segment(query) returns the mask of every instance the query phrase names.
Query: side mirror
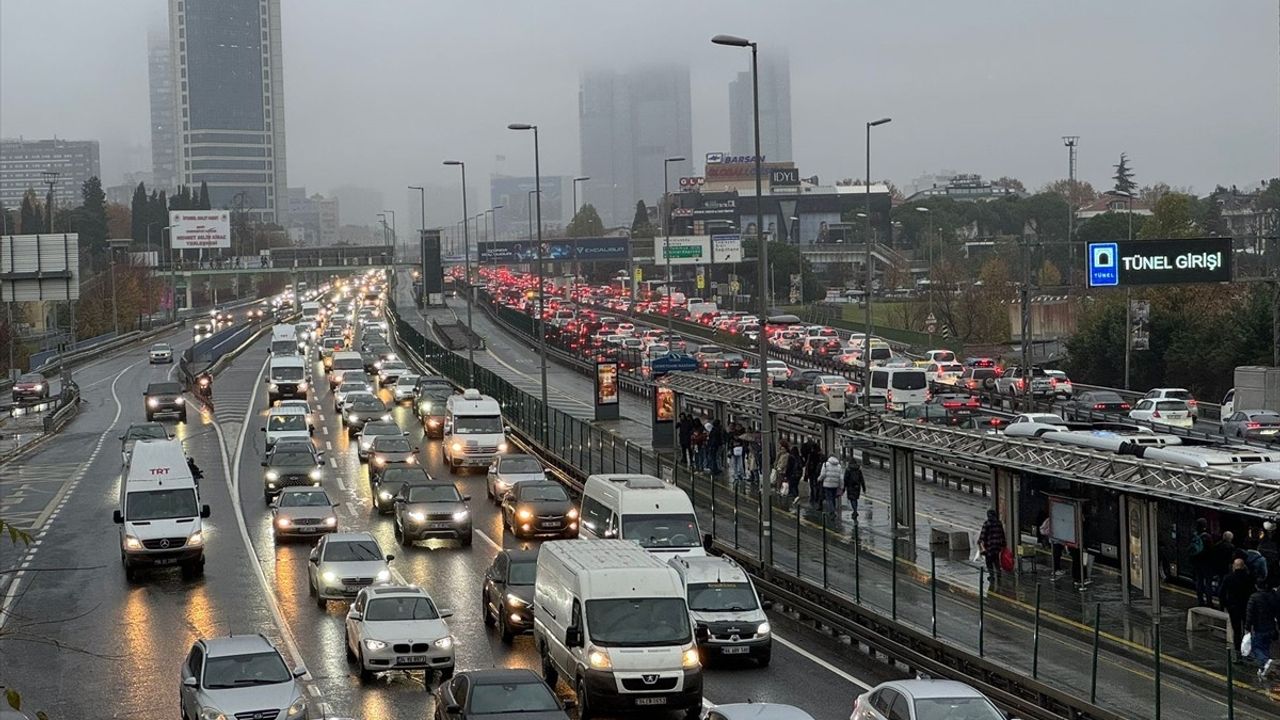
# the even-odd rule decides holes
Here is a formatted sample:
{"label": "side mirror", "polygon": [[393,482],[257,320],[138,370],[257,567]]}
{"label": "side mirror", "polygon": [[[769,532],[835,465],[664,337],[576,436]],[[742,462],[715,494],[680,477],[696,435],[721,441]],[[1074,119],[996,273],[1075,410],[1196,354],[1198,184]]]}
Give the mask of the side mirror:
{"label": "side mirror", "polygon": [[123,513],[119,510],[114,510],[113,513],[113,523],[118,524],[123,524],[124,520]]}
{"label": "side mirror", "polygon": [[348,613],[348,618],[351,620],[358,621],[362,619],[362,613],[355,610],[353,610]]}
{"label": "side mirror", "polygon": [[201,510],[200,515],[202,519],[208,519],[211,515],[211,510],[209,505],[206,504],[201,506]]}
{"label": "side mirror", "polygon": [[119,441],[120,440],[123,441],[125,440],[125,436],[123,435],[118,436]]}
{"label": "side mirror", "polygon": [[265,460],[260,463],[262,467],[268,467],[269,463]]}
{"label": "side mirror", "polygon": [[294,678],[300,678],[307,674],[307,669],[303,666],[299,665],[293,669],[292,674]]}
{"label": "side mirror", "polygon": [[385,557],[386,561],[389,562],[393,561],[395,559],[395,555],[393,554],[387,554]]}
{"label": "side mirror", "polygon": [[695,641],[698,643],[704,643],[708,641],[710,637],[710,632],[707,626],[700,624],[695,627]]}
{"label": "side mirror", "polygon": [[763,610],[767,611],[772,610],[773,606],[773,601],[767,599],[761,601],[761,606]]}
{"label": "side mirror", "polygon": [[196,688],[198,685],[198,680],[194,677],[184,677],[182,680],[182,686],[190,688]]}
{"label": "side mirror", "polygon": [[261,432],[265,433],[267,432],[267,428],[265,427],[261,427],[260,430]]}
{"label": "side mirror", "polygon": [[454,703],[450,703],[446,705],[445,712],[451,715],[455,715],[461,712],[461,705]]}
{"label": "side mirror", "polygon": [[462,497],[464,502],[468,502],[472,499],[470,495],[463,495]]}
{"label": "side mirror", "polygon": [[309,435],[313,436],[315,432],[315,428],[314,425],[309,425],[308,428]]}
{"label": "side mirror", "polygon": [[441,618],[449,618],[454,615],[454,611],[451,609],[443,609],[439,609],[438,613]]}
{"label": "side mirror", "polygon": [[583,639],[582,630],[576,626],[571,626],[565,630],[565,646],[572,648],[583,647]]}
{"label": "side mirror", "polygon": [[510,434],[512,431],[512,427],[509,425],[504,424],[504,433]]}
{"label": "side mirror", "polygon": [[710,552],[712,548],[714,540],[711,533],[704,533],[702,540],[702,544],[705,551]]}

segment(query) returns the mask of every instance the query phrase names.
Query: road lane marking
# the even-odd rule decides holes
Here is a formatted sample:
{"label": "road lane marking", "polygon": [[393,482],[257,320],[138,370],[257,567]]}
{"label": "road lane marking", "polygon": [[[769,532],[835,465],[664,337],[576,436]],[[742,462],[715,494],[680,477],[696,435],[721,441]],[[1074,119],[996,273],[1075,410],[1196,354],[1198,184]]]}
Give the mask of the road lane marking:
{"label": "road lane marking", "polygon": [[325,446],[327,451],[332,451],[333,447],[331,441],[325,441]]}
{"label": "road lane marking", "polygon": [[861,688],[865,691],[870,691],[872,686],[806,650],[794,643],[774,633],[773,640],[820,666],[841,678]]}
{"label": "road lane marking", "polygon": [[502,551],[502,546],[491,538],[484,532],[481,530],[473,528],[473,535],[477,535],[495,551]]}
{"label": "road lane marking", "polygon": [[329,429],[327,425],[322,425],[322,432],[325,436],[329,434]]}

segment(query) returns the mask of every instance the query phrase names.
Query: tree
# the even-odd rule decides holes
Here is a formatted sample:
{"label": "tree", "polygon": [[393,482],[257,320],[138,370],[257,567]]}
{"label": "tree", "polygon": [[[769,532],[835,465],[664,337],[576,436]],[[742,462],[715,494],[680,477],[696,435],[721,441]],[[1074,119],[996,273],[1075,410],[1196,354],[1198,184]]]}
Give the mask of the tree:
{"label": "tree", "polygon": [[631,238],[653,238],[656,234],[655,228],[649,219],[647,208],[643,200],[637,202],[635,213],[631,227]]}
{"label": "tree", "polygon": [[1130,218],[1127,212],[1111,211],[1094,216],[1082,222],[1076,230],[1076,241],[1083,243],[1122,240],[1128,237],[1130,219],[1132,220],[1134,236],[1139,238],[1148,219],[1145,215],[1134,215]]}
{"label": "tree", "polygon": [[1115,173],[1113,176],[1114,182],[1114,190],[1118,193],[1125,195],[1132,195],[1135,191],[1137,186],[1133,179],[1134,174],[1132,169],[1129,167],[1126,153],[1121,153],[1118,164],[1114,165]]}
{"label": "tree", "polygon": [[571,237],[598,237],[604,235],[604,227],[602,221],[593,205],[588,203],[583,205],[574,216],[566,229],[566,236]]}
{"label": "tree", "polygon": [[1072,207],[1079,208],[1087,205],[1097,199],[1098,193],[1088,181],[1062,179],[1049,183],[1040,189],[1039,193],[1053,193],[1067,200]]}
{"label": "tree", "polygon": [[197,205],[194,209],[201,210],[211,210],[211,203],[208,186],[206,181],[202,181],[199,189]]}
{"label": "tree", "polygon": [[[768,244],[769,262],[768,275],[775,294],[771,301],[787,297],[790,286],[790,276],[799,272],[802,276],[802,302],[808,302],[817,298],[823,292],[818,275],[812,269],[808,261],[804,259],[798,247],[783,242],[771,241]],[[753,263],[743,263],[739,276],[743,285],[744,292],[754,293],[758,273],[757,266]],[[758,257],[758,239],[754,237],[743,237],[743,257]]]}
{"label": "tree", "polygon": [[1198,202],[1194,196],[1178,193],[1169,193],[1162,197],[1152,209],[1152,214],[1142,226],[1141,232],[1135,231],[1135,235],[1141,239],[1168,238],[1183,238],[1196,237],[1202,232],[1195,220],[1195,214]]}
{"label": "tree", "polygon": [[88,251],[93,257],[100,258],[104,257],[108,250],[107,242],[109,234],[106,206],[106,198],[100,179],[94,175],[82,183],[82,204],[79,210],[78,229],[81,249]]}
{"label": "tree", "polygon": [[130,215],[131,236],[136,243],[146,242],[147,237],[148,207],[148,198],[144,184],[140,182],[135,188],[131,202]]}
{"label": "tree", "polygon": [[24,194],[20,210],[20,225],[22,234],[38,234],[47,232],[45,221],[44,205],[34,190],[29,188]]}
{"label": "tree", "polygon": [[1041,288],[1048,288],[1057,287],[1062,285],[1062,275],[1058,268],[1053,262],[1046,258],[1043,262],[1038,272],[1037,285]]}
{"label": "tree", "polygon": [[1003,187],[1021,193],[1026,193],[1026,188],[1023,182],[1015,178],[1007,176],[1003,176],[991,182],[993,185]]}

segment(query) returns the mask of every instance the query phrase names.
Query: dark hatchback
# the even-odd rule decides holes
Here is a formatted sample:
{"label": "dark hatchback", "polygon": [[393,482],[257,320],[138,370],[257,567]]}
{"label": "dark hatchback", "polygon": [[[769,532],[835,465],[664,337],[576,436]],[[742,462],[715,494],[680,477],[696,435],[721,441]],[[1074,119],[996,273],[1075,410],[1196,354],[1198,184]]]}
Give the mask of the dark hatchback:
{"label": "dark hatchback", "polygon": [[499,552],[485,574],[482,595],[482,613],[486,627],[498,626],[503,642],[510,643],[516,634],[532,631],[533,625],[533,604],[538,548],[531,549],[505,549]]}
{"label": "dark hatchback", "polygon": [[394,507],[394,499],[404,485],[409,484],[421,484],[434,481],[422,467],[401,467],[389,468],[371,481],[371,489],[375,510],[381,514],[390,514]]}
{"label": "dark hatchback", "polygon": [[264,469],[263,474],[264,499],[268,502],[279,493],[282,488],[296,486],[320,486],[323,478],[323,464],[322,455],[316,451],[310,441],[303,439],[278,440],[268,452],[261,465]]}
{"label": "dark hatchback", "polygon": [[435,688],[436,702],[435,720],[470,720],[474,719],[497,720],[569,720],[564,709],[574,706],[571,700],[566,700],[562,703],[542,679],[530,669],[487,669],[462,672]]}
{"label": "dark hatchback", "polygon": [[574,538],[578,536],[578,511],[562,485],[552,481],[527,481],[516,484],[505,496],[502,503],[503,524],[516,537],[550,536],[564,538]]}

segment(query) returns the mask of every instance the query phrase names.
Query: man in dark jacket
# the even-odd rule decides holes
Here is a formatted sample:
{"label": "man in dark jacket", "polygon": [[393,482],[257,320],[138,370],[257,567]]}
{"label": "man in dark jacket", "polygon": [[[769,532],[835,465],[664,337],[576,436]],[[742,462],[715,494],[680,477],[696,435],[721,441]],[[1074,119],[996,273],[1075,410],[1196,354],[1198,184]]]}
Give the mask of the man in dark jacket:
{"label": "man in dark jacket", "polygon": [[693,426],[692,419],[688,413],[682,413],[677,426],[678,432],[678,440],[681,450],[681,457],[686,464],[691,464],[691,453]]}
{"label": "man in dark jacket", "polygon": [[1007,541],[1004,528],[998,517],[996,510],[990,508],[987,512],[987,518],[981,529],[978,540],[979,549],[986,562],[986,567],[993,586],[1000,570],[1000,555],[1007,545]]}
{"label": "man in dark jacket", "polygon": [[1198,605],[1205,607],[1212,606],[1212,586],[1213,580],[1211,539],[1207,531],[1207,521],[1203,518],[1198,518],[1195,524],[1195,529],[1189,542],[1188,553],[1190,558]]}
{"label": "man in dark jacket", "polygon": [[1277,542],[1277,529],[1275,521],[1265,521],[1263,527],[1264,533],[1257,546],[1257,550],[1267,562],[1268,577],[1266,583],[1268,587],[1275,587],[1280,585],[1280,546]]}
{"label": "man in dark jacket", "polygon": [[1240,646],[1243,635],[1243,626],[1249,601],[1255,590],[1256,582],[1243,559],[1237,558],[1233,563],[1232,571],[1224,578],[1219,591],[1219,598],[1222,608],[1228,614],[1233,633],[1234,656],[1237,661],[1241,659]]}
{"label": "man in dark jacket", "polygon": [[803,472],[804,464],[799,451],[797,447],[791,446],[788,450],[788,457],[785,472],[785,479],[788,485],[788,495],[794,502],[798,500],[799,485]]}
{"label": "man in dark jacket", "polygon": [[1229,572],[1235,556],[1235,546],[1233,542],[1234,536],[1231,531],[1224,531],[1221,535],[1219,541],[1213,545],[1211,562],[1212,564],[1211,571],[1215,588],[1219,586],[1223,577]]}
{"label": "man in dark jacket", "polygon": [[1280,590],[1259,588],[1251,597],[1247,605],[1244,623],[1244,630],[1252,634],[1252,645],[1251,656],[1259,665],[1258,679],[1264,679],[1272,668],[1270,649],[1280,630]]}
{"label": "man in dark jacket", "polygon": [[817,480],[818,475],[826,459],[825,455],[816,441],[810,440],[805,443],[801,453],[804,464],[804,478],[809,484],[809,501],[812,507],[818,504],[821,493],[820,486]]}
{"label": "man in dark jacket", "polygon": [[855,524],[858,522],[858,513],[860,496],[866,489],[865,478],[857,458],[851,457],[846,467],[843,480],[845,493],[851,505]]}

